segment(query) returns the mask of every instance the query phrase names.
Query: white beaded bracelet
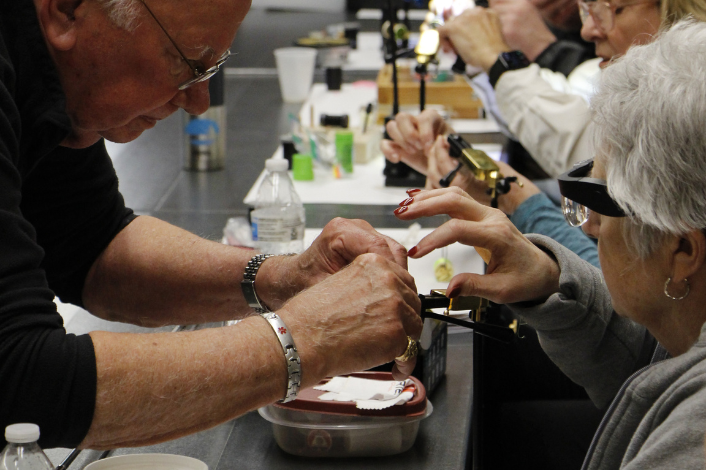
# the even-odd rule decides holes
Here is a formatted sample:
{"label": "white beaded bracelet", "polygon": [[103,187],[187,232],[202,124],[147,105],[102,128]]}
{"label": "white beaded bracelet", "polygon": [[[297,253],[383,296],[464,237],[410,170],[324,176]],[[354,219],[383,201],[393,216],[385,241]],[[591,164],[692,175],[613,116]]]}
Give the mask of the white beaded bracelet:
{"label": "white beaded bracelet", "polygon": [[284,403],[292,401],[297,397],[301,382],[301,369],[300,358],[293,339],[283,320],[274,312],[261,313],[261,317],[268,321],[280,342],[284,353],[287,365],[288,377],[287,390],[284,398],[279,402]]}

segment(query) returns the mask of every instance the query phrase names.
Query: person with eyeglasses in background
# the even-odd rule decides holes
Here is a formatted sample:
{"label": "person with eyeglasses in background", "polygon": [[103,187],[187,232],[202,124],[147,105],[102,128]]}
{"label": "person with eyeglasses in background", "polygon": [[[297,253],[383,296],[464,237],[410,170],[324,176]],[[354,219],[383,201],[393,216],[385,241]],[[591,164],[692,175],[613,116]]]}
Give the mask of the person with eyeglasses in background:
{"label": "person with eyeglasses in background", "polygon": [[[487,73],[494,88],[499,112],[515,137],[527,150],[531,156],[550,177],[554,178],[592,153],[590,124],[588,108],[594,82],[599,75],[597,68],[604,69],[612,60],[624,54],[632,44],[645,44],[658,34],[660,27],[665,28],[686,15],[691,15],[700,20],[706,20],[706,2],[702,0],[638,0],[585,1],[581,0],[579,4],[583,26],[581,32],[583,38],[595,43],[597,59],[574,71],[587,86],[577,87],[573,76],[565,77],[525,60],[521,52],[513,51],[504,38],[498,15],[491,9],[476,8],[467,10],[441,27],[440,32],[448,47],[452,48],[469,64],[479,67]],[[383,142],[382,148],[386,158],[394,162],[403,161],[426,175],[430,156],[437,152],[443,154],[445,149],[431,149],[435,144],[440,148],[445,142],[437,137],[453,131],[436,112],[429,110],[416,117],[402,114],[388,124],[387,129],[393,140]],[[442,173],[453,164],[440,157],[436,165]],[[429,176],[432,185],[439,179],[437,174]]]}
{"label": "person with eyeglasses in background", "polygon": [[[33,422],[41,427],[41,446],[109,449],[162,442],[211,427],[269,403],[294,400],[300,388],[313,386],[327,376],[367,369],[396,359],[395,377],[406,377],[415,365],[414,341],[421,334],[420,303],[402,246],[376,233],[368,223],[338,219],[328,224],[309,250],[294,256],[272,256],[208,241],[155,218],[135,215],[125,204],[103,139],[128,143],[180,108],[197,116],[209,108],[208,79],[224,65],[237,30],[250,6],[250,0],[11,0],[0,4],[0,428],[16,422]],[[243,319],[238,325],[175,333],[124,334],[97,331],[81,335],[67,334],[53,298],[84,307],[99,318],[145,326],[187,325]]]}
{"label": "person with eyeglasses in background", "polygon": [[[571,162],[587,158],[592,154],[592,134],[588,101],[578,96],[556,90],[542,78],[544,71],[533,65],[515,70],[503,72],[497,82],[504,85],[498,88],[500,102],[507,102],[510,115],[516,115],[517,130],[549,153],[551,159],[565,146],[571,149],[569,159],[554,169],[556,177]],[[641,1],[618,6],[605,2],[579,2],[583,23],[582,35],[595,43],[601,67],[605,68],[613,58],[623,55],[631,45],[649,41],[658,33],[657,18],[661,18],[662,29],[689,14],[699,20],[706,20],[706,0],[664,0],[660,3]],[[392,141],[382,141],[381,147],[387,159],[406,163],[427,176],[427,188],[440,188],[439,182],[455,168],[458,162],[450,157],[446,136],[454,131],[435,110],[427,110],[417,117],[402,113],[387,125]],[[511,191],[498,197],[498,207],[508,215],[522,233],[541,233],[558,241],[594,265],[599,266],[595,246],[581,233],[567,226],[553,201],[538,187],[507,164],[498,162],[504,176],[518,176],[524,187],[513,185]],[[479,38],[489,37],[498,32],[494,12],[475,8],[447,24],[445,35],[456,48],[478,57],[486,55],[488,64],[496,50],[510,49],[501,43],[502,37],[484,44]],[[484,204],[489,204],[485,183],[477,181],[467,168],[462,168],[451,182]],[[483,21],[487,28],[471,29],[472,21]]]}
{"label": "person with eyeglasses in background", "polygon": [[[491,0],[486,2],[488,7],[498,14],[504,37],[513,49],[520,50],[532,62],[536,62],[542,67],[567,75],[578,65],[585,61],[595,57],[593,44],[580,37],[581,22],[578,8],[575,0]],[[431,10],[449,20],[475,5],[472,3],[435,0],[430,5]]]}
{"label": "person with eyeglasses in background", "polygon": [[405,221],[446,213],[453,218],[420,241],[408,254],[415,259],[454,242],[481,247],[492,253],[486,274],[457,274],[449,284],[448,296],[477,295],[509,306],[537,331],[544,350],[564,373],[584,388],[597,406],[606,410],[584,461],[583,469],[703,469],[706,464],[703,451],[706,416],[706,133],[706,24],[687,17],[650,43],[633,47],[604,71],[591,105],[596,157],[579,163],[558,178],[567,222],[597,239],[601,270],[596,269],[556,242],[542,235],[522,235],[501,211],[484,206],[456,187],[419,192],[397,217]]}
{"label": "person with eyeglasses in background", "polygon": [[[566,77],[570,77],[569,83],[574,90],[584,93],[591,88],[597,68],[594,44],[583,39],[580,34],[582,24],[576,0],[490,0],[486,6],[497,14],[504,40],[512,50],[519,51],[523,59],[536,64],[546,71],[545,79],[551,79],[551,72],[555,72],[560,84],[566,82]],[[479,73],[478,67],[470,66],[465,69],[475,93],[482,101],[485,113],[496,121],[500,129],[508,138],[503,147],[504,159],[523,173],[533,179],[546,178],[546,174],[532,159],[527,151],[511,132],[496,104],[495,92],[487,74]],[[460,12],[456,9],[448,12],[445,16],[450,19],[452,15],[456,15]]]}

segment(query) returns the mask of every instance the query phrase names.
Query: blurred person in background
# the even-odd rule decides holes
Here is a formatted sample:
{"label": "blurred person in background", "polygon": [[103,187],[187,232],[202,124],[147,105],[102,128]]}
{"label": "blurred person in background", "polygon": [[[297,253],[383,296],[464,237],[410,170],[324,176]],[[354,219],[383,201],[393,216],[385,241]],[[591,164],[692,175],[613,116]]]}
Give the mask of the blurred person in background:
{"label": "blurred person in background", "polygon": [[[534,65],[516,70],[502,72],[498,84],[507,83],[506,92],[516,100],[502,98],[500,102],[507,102],[509,111],[517,115],[516,121],[528,138],[536,143],[535,147],[545,147],[550,154],[546,159],[554,158],[563,146],[572,148],[570,159],[561,164],[553,164],[556,174],[570,162],[592,156],[592,134],[587,101],[577,95],[558,91],[542,78],[543,70]],[[609,59],[623,55],[631,45],[650,40],[659,32],[655,22],[661,21],[664,28],[688,14],[699,20],[706,20],[706,0],[662,0],[661,7],[655,2],[640,3],[618,8],[606,2],[594,2],[582,3],[584,10],[583,36],[596,42],[603,67],[609,64]],[[456,167],[457,161],[449,157],[446,136],[454,131],[435,110],[428,110],[417,116],[401,113],[386,126],[392,140],[384,140],[381,147],[386,158],[394,162],[402,161],[427,176],[427,188],[437,188],[439,180]],[[571,248],[581,256],[596,265],[595,249],[586,245],[583,236],[564,224],[555,206],[550,199],[513,169],[500,162],[502,173],[507,176],[519,176],[525,183],[525,189],[514,185],[509,193],[499,197],[499,208],[509,215],[522,233],[541,233],[549,236]],[[476,56],[487,54],[485,62],[489,63],[499,49],[509,50],[509,46],[491,42],[483,44],[475,38],[499,34],[497,16],[488,10],[474,9],[448,23],[447,37],[455,44],[454,39],[474,42],[466,50]],[[467,168],[462,168],[451,184],[458,185],[481,202],[488,203],[490,199],[483,194],[484,186],[475,180]],[[466,32],[478,20],[491,29],[475,28],[473,39]]]}
{"label": "blurred person in background", "polygon": [[[490,9],[473,8],[447,22],[439,31],[449,44],[467,63],[480,67],[489,74],[490,83],[494,86],[499,110],[512,132],[547,174],[555,178],[576,162],[592,154],[589,103],[593,88],[576,88],[571,77],[565,78],[535,64],[512,60],[514,51],[504,38],[498,14]],[[595,64],[605,69],[611,60],[624,54],[631,45],[648,43],[658,34],[660,26],[665,28],[686,15],[691,15],[700,20],[706,19],[706,2],[702,0],[625,1],[614,0],[606,2],[592,1],[580,3],[583,23],[582,36],[596,45],[597,60]],[[408,161],[411,167],[426,168],[426,155],[422,152],[430,149],[438,135],[449,131],[432,112],[418,118],[410,118],[402,113],[396,122],[388,126],[395,143],[383,142],[383,151],[388,159]]]}

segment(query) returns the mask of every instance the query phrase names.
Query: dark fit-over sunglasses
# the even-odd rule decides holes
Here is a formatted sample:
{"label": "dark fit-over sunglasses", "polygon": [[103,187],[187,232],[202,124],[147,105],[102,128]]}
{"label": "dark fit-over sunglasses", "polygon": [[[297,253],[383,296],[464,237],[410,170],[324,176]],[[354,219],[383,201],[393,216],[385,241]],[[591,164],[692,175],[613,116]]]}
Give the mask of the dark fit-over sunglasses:
{"label": "dark fit-over sunglasses", "polygon": [[588,176],[593,167],[594,160],[590,159],[578,163],[567,172],[561,175],[558,179],[562,200],[562,211],[567,222],[572,226],[581,226],[587,221],[590,211],[594,211],[599,214],[611,217],[623,217],[627,215],[609,195],[607,191],[606,181]]}

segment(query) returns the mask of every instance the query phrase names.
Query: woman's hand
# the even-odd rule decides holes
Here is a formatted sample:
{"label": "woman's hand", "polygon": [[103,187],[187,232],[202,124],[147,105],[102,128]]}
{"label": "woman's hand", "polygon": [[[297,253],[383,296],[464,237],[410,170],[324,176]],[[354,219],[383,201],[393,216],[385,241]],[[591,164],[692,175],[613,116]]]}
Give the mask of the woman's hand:
{"label": "woman's hand", "polygon": [[[512,182],[510,191],[498,197],[498,208],[508,215],[513,214],[517,207],[530,197],[541,192],[532,182],[505,163],[498,160],[497,164],[502,175],[506,177],[513,176],[518,178],[518,182],[522,183],[522,187],[518,184]],[[439,181],[443,178],[458,165],[459,160],[449,157],[449,144],[444,136],[439,136],[428,153],[427,190],[441,188]],[[463,166],[452,180],[451,185],[460,187],[475,200],[487,206],[490,206],[491,199],[488,193],[488,186],[486,182],[477,180],[467,166]]]}
{"label": "woman's hand", "polygon": [[[460,160],[452,158],[449,154],[449,145],[446,136],[438,136],[428,153],[428,164],[426,189],[441,189],[440,180],[444,178],[459,165]],[[470,170],[463,164],[461,168],[457,173],[451,182],[451,186],[456,186],[461,188],[479,202],[485,205],[490,205],[491,198],[487,193],[488,186],[486,182],[477,180]]]}
{"label": "woman's hand", "polygon": [[431,147],[438,136],[446,134],[453,131],[444,120],[439,113],[433,110],[426,110],[416,117],[406,113],[399,113],[394,120],[389,122],[386,127],[388,134],[392,140],[382,140],[381,149],[386,158],[393,163],[403,162],[422,174],[427,175],[427,152]]}
{"label": "woman's hand", "polygon": [[413,258],[419,258],[438,248],[457,242],[489,251],[491,256],[485,275],[466,273],[456,275],[450,282],[447,293],[450,298],[461,296],[479,296],[498,303],[509,303],[525,301],[543,301],[559,289],[559,266],[549,255],[534,245],[521,234],[501,211],[483,206],[460,189],[453,188],[417,192],[394,212],[399,219],[408,220],[442,214],[447,214],[453,218],[422,239],[408,254]]}
{"label": "woman's hand", "polygon": [[554,34],[550,31],[536,6],[528,0],[490,0],[489,5],[491,9],[497,13],[502,27],[502,33],[507,43],[512,49],[522,51],[529,60],[533,61],[551,44],[557,40]]}
{"label": "woman's hand", "polygon": [[470,8],[438,28],[442,46],[447,52],[452,50],[462,58],[467,64],[482,68],[487,73],[497,59],[500,53],[512,50],[503,37],[502,26],[496,12],[486,8]]}

